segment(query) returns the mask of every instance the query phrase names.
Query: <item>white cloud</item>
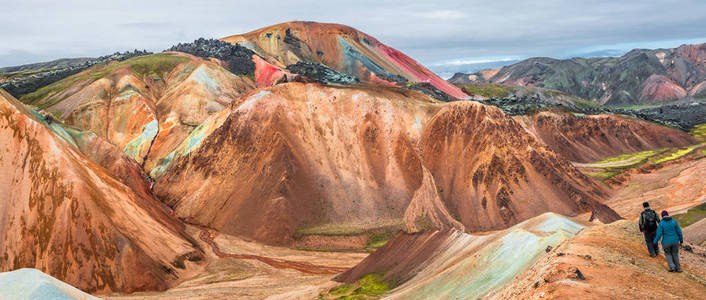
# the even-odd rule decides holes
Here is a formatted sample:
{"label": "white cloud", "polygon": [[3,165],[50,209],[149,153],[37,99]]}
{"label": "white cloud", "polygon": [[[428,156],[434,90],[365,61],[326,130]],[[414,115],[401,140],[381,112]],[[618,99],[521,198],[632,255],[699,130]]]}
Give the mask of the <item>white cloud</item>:
{"label": "white cloud", "polygon": [[265,26],[292,20],[305,20],[346,24],[365,32],[421,62],[445,62],[449,66],[505,57],[560,56],[593,46],[623,43],[644,43],[663,40],[687,40],[706,36],[706,0],[638,0],[581,2],[560,0],[515,1],[503,0],[437,0],[380,1],[376,0],[340,1],[300,0],[295,1],[259,0],[256,5],[246,1],[190,0],[134,0],[112,1],[67,0],[0,0],[0,34],[0,67],[33,61],[59,58],[67,56],[95,56],[136,48],[159,51],[179,42],[186,42],[201,37],[219,37],[246,32]]}
{"label": "white cloud", "polygon": [[426,19],[435,20],[442,20],[446,21],[453,20],[460,20],[468,17],[468,15],[462,12],[453,10],[435,10],[433,11],[425,12],[421,12],[415,13],[415,15]]}
{"label": "white cloud", "polygon": [[432,63],[427,65],[432,66],[459,66],[473,64],[491,63],[496,62],[501,62],[514,61],[520,59],[519,57],[506,57],[502,58],[465,58],[447,61]]}

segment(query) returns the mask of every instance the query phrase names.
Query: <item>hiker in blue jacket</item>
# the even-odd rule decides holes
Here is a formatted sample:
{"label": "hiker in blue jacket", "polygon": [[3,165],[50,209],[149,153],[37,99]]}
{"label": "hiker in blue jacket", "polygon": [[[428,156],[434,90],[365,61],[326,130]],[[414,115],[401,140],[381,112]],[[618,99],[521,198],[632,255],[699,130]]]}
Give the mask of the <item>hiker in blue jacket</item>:
{"label": "hiker in blue jacket", "polygon": [[678,255],[679,245],[683,243],[683,237],[682,232],[676,220],[674,220],[669,216],[667,211],[661,211],[662,220],[658,226],[654,243],[657,244],[661,238],[662,240],[662,245],[669,268],[669,272],[682,272]]}

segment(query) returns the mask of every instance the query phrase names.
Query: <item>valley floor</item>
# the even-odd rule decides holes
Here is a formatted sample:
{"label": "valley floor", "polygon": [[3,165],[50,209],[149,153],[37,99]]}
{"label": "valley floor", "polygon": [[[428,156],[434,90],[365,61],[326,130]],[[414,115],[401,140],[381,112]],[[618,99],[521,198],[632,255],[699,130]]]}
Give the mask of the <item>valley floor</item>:
{"label": "valley floor", "polygon": [[[187,232],[196,239],[209,256],[209,264],[202,274],[188,280],[165,292],[157,293],[138,293],[127,295],[110,295],[104,299],[270,299],[316,299],[320,293],[339,284],[331,280],[336,274],[312,274],[285,267],[275,267],[260,260],[250,259],[220,258],[209,245],[200,238],[202,230],[196,227],[189,226]],[[281,261],[313,265],[335,269],[351,268],[367,256],[368,252],[334,252],[304,251],[281,247],[268,246],[223,234],[217,234],[213,240],[223,253],[250,255]]]}
{"label": "valley floor", "polygon": [[[691,251],[679,250],[684,273],[669,273],[663,254],[655,258],[649,258],[642,235],[637,228],[636,220],[642,210],[641,203],[648,200],[657,211],[665,209],[673,213],[682,213],[706,200],[706,159],[690,157],[644,171],[631,171],[625,182],[618,185],[612,185],[612,197],[605,203],[627,219],[606,225],[596,222],[588,222],[588,213],[570,219],[585,227],[577,235],[547,249],[537,261],[519,271],[506,285],[497,288],[484,296],[493,299],[606,299],[664,298],[669,299],[698,299],[706,293],[706,249],[697,245],[692,245]],[[189,226],[187,232],[199,241],[201,247],[208,253],[209,263],[204,272],[162,293],[139,293],[127,295],[110,295],[105,299],[316,299],[341,283],[331,280],[339,273],[358,264],[368,256],[368,252],[339,252],[305,251],[282,247],[267,246],[232,236]],[[418,281],[414,279],[378,297],[400,297],[406,291],[425,290],[423,286],[429,284],[423,275]],[[459,269],[452,263],[446,271],[440,269],[438,278],[444,278],[453,269]],[[455,258],[458,263],[474,254],[465,254]],[[445,289],[437,285],[426,289]],[[606,162],[613,166],[622,162]],[[584,168],[592,168],[591,164],[585,164]]]}

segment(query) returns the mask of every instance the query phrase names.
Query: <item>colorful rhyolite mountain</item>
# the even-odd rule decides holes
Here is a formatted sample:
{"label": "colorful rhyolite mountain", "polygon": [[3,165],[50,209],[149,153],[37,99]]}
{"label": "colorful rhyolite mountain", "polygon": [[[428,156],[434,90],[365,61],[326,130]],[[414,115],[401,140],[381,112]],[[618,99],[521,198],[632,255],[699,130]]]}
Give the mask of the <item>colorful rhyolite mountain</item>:
{"label": "colorful rhyolite mountain", "polygon": [[37,106],[66,124],[91,132],[119,148],[148,171],[184,139],[195,127],[239,98],[240,94],[255,88],[255,83],[248,77],[234,75],[218,63],[180,53],[169,52],[132,58],[127,60],[94,67],[21,97],[21,101]]}
{"label": "colorful rhyolite mountain", "polygon": [[414,83],[429,83],[437,89],[453,97],[462,99],[468,97],[460,89],[445,81],[432,72],[403,53],[380,42],[371,36],[345,25],[310,22],[302,22],[295,21],[275,25],[256,30],[245,34],[226,37],[221,40],[247,47],[263,57],[271,59],[270,63],[278,64],[283,67],[301,62],[320,63],[340,72],[354,76],[364,82],[384,84],[404,84],[408,81]]}
{"label": "colorful rhyolite mountain", "polygon": [[[40,115],[26,108],[11,96],[0,90],[0,158],[0,210],[3,214],[0,223],[0,271],[9,271],[21,268],[36,268],[85,291],[103,293],[117,291],[161,290],[169,287],[192,269],[199,269],[198,262],[203,259],[203,253],[193,240],[184,233],[183,225],[138,184],[126,185],[117,178],[141,173],[132,171],[132,164],[110,148],[99,142],[93,144],[108,151],[103,155],[82,154],[77,144],[82,144],[55,123],[49,123]],[[105,168],[90,159],[113,155],[114,161],[107,163]],[[113,175],[110,170],[121,171],[120,175]]]}
{"label": "colorful rhyolite mountain", "polygon": [[383,280],[400,285],[386,295],[391,299],[473,299],[488,295],[509,282],[532,265],[550,249],[572,237],[584,227],[564,217],[553,213],[545,213],[505,230],[486,235],[473,235],[453,230],[443,231],[430,231],[420,234],[399,234],[386,245],[368,257],[355,267],[337,277],[336,280],[351,283],[370,273],[384,273]]}
{"label": "colorful rhyolite mountain", "polygon": [[480,83],[493,83],[524,86],[538,86],[562,91],[600,104],[615,105],[658,104],[681,99],[693,100],[706,98],[706,44],[686,45],[671,49],[635,49],[620,57],[556,59],[542,57],[529,59],[498,69],[481,71],[473,74],[456,73],[449,81],[455,84]]}
{"label": "colorful rhyolite mountain", "polygon": [[[394,87],[334,87],[315,84],[288,83],[252,92],[236,105],[215,115],[196,129],[152,171],[156,195],[174,209],[176,215],[191,222],[268,243],[290,244],[296,229],[347,224],[352,227],[374,226],[384,221],[407,220],[410,232],[430,227],[453,227],[476,231],[505,228],[531,217],[549,211],[570,215],[592,210],[606,194],[603,188],[581,173],[524,129],[522,125],[495,108],[472,102],[440,103],[423,94]],[[599,216],[608,222],[618,217],[613,214]]]}

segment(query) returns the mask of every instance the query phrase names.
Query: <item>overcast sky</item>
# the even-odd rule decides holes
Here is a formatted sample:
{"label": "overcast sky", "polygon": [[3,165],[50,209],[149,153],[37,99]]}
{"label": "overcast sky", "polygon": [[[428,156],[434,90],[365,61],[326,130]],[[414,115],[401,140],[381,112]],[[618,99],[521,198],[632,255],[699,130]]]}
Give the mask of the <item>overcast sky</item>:
{"label": "overcast sky", "polygon": [[340,23],[352,26],[409,55],[439,73],[473,68],[477,64],[501,64],[533,56],[568,57],[574,56],[619,55],[632,48],[674,47],[684,43],[706,43],[706,0],[546,1],[502,1],[442,0],[370,1],[294,0],[280,1],[258,0],[235,1],[192,0],[146,1],[92,1],[66,0],[60,1],[0,0],[0,67],[70,57],[98,56],[134,48],[160,51],[176,43],[191,41],[199,37],[217,38],[250,31],[268,25],[293,20],[303,20]]}

